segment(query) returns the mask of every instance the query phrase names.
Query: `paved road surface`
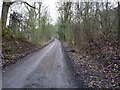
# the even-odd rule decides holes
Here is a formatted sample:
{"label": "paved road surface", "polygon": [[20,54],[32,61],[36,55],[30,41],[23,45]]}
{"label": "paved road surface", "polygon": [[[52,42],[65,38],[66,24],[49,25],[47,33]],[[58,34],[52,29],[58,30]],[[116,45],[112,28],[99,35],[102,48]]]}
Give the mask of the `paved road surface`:
{"label": "paved road surface", "polygon": [[3,71],[3,88],[74,88],[76,87],[74,82],[73,81],[72,76],[67,64],[63,53],[61,44],[59,40],[55,39],[54,41],[42,49],[28,56],[27,56],[21,60],[12,65],[8,66],[7,69],[3,69],[4,73]]}

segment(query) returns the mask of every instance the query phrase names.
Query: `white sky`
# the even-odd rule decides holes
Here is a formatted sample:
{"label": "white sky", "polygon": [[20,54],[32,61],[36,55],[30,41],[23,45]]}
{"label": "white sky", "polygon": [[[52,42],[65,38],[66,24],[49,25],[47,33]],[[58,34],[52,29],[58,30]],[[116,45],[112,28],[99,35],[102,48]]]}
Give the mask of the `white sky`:
{"label": "white sky", "polygon": [[[51,20],[52,18],[52,22],[54,25],[57,19],[57,11],[56,4],[57,6],[57,1],[60,1],[58,0],[42,0],[44,6],[47,7],[48,5],[48,11],[50,12]],[[0,0],[0,16],[1,18],[1,14],[2,4],[2,0]],[[30,0],[26,0],[28,1],[29,1]],[[36,0],[34,0],[34,1],[35,1]],[[30,2],[28,2],[28,3],[29,3]]]}
{"label": "white sky", "polygon": [[42,0],[44,5],[47,6],[48,6],[48,10],[49,10],[51,18],[52,18],[52,23],[55,23],[57,19],[58,12],[57,11],[56,5],[57,5],[58,0]]}
{"label": "white sky", "polygon": [[0,16],[1,18],[1,14],[2,6],[2,1],[0,0]]}
{"label": "white sky", "polygon": [[[52,23],[54,24],[56,22],[58,13],[57,10],[56,5],[57,7],[57,2],[64,1],[84,1],[82,0],[42,0],[44,6],[47,7],[48,5],[48,10],[50,13],[50,15],[52,19]],[[1,16],[2,2],[4,0],[0,0],[0,18]],[[28,1],[28,3],[31,1],[42,1],[40,0],[25,0],[23,1]],[[89,1],[107,1],[105,0],[86,0]],[[110,1],[115,1],[113,0],[107,0]],[[6,0],[9,1],[11,0]],[[116,1],[118,0],[114,0]],[[120,1],[120,0],[119,0],[119,1]]]}

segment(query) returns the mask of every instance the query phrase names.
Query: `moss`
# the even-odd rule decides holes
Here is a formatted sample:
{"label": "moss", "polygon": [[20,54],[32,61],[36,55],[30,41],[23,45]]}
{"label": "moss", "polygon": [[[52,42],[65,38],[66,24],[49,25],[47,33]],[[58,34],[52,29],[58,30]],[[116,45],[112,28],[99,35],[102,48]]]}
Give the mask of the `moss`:
{"label": "moss", "polygon": [[15,58],[11,55],[7,55],[7,59],[9,60],[13,60],[11,59]]}
{"label": "moss", "polygon": [[6,48],[5,51],[12,51],[12,48]]}
{"label": "moss", "polygon": [[103,88],[106,88],[107,82],[103,82],[102,85]]}

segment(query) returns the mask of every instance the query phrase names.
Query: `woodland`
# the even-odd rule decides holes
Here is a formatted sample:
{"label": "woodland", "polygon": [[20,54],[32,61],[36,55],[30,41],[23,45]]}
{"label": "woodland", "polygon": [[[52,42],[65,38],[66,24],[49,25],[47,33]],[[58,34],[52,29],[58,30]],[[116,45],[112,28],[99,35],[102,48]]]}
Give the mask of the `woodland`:
{"label": "woodland", "polygon": [[[57,22],[54,24],[51,23],[51,18],[49,10],[49,7],[45,7],[42,2],[32,2],[34,3],[30,4],[27,2],[4,2],[3,0],[2,9],[0,22],[1,26],[1,40],[3,50],[1,55],[3,60],[3,64],[7,63],[11,63],[13,59],[16,59],[22,55],[23,56],[27,55],[27,53],[30,53],[36,50],[42,46],[43,46],[51,40],[55,38],[59,39],[62,43],[66,52],[72,60],[72,66],[80,70],[76,71],[77,75],[78,73],[77,78],[81,78],[79,74],[81,67],[85,72],[81,75],[85,76],[83,79],[89,78],[86,82],[88,85],[89,83],[88,87],[109,88],[120,88],[120,2],[115,1],[111,2],[81,2],[78,0],[77,2],[65,1],[61,1],[57,3],[56,7],[58,11],[59,16],[58,14]],[[89,74],[94,71],[98,74],[99,74],[99,72],[103,75],[101,76],[93,74]],[[24,6],[22,10],[24,10],[25,11],[20,11],[15,9],[16,7],[19,8],[21,7]],[[85,77],[86,73],[87,70],[88,76],[86,76]],[[93,77],[97,77],[98,79],[93,78]]]}

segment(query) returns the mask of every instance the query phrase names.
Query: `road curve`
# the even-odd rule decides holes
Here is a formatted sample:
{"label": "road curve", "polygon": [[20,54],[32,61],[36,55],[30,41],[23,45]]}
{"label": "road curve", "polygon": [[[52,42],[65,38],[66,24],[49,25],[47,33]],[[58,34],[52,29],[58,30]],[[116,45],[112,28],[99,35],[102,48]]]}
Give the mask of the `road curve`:
{"label": "road curve", "polygon": [[3,85],[1,86],[4,88],[76,88],[77,86],[75,84],[73,78],[72,80],[72,75],[70,71],[66,62],[65,57],[62,50],[62,46],[59,40],[56,39],[48,45],[42,49],[38,51],[31,54],[32,55],[27,56],[21,60],[12,65],[8,66],[8,67],[3,69],[2,82]]}

